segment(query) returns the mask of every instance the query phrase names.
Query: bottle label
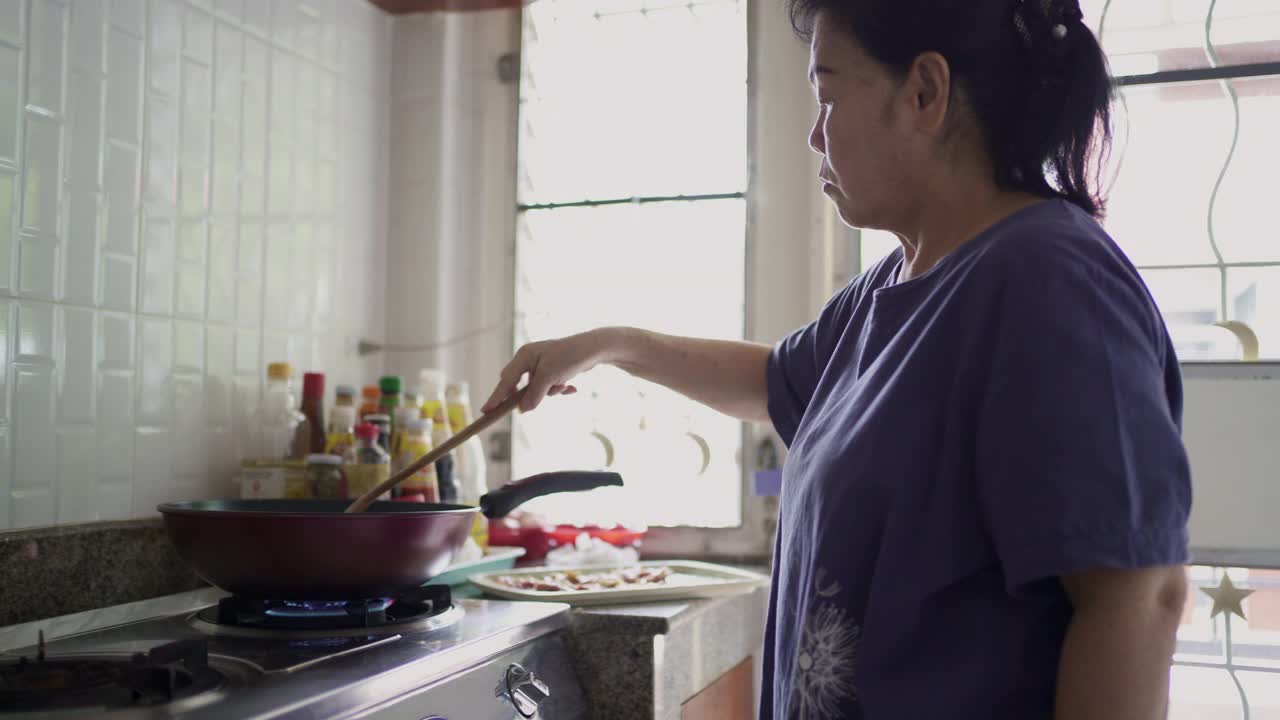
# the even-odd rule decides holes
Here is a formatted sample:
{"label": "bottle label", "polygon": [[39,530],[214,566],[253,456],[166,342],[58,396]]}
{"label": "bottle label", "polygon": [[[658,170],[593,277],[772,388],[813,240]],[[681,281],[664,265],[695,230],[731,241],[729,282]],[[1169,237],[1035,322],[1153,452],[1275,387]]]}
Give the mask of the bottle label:
{"label": "bottle label", "polygon": [[[348,496],[353,499],[361,496],[390,477],[390,465],[382,463],[377,464],[349,464],[343,466],[343,471],[346,478]],[[389,499],[389,491],[379,496],[379,499]]]}
{"label": "bottle label", "polygon": [[355,446],[355,439],[353,433],[338,431],[340,432],[330,432],[327,437],[324,453],[327,454],[335,455],[346,457],[347,453]]}
{"label": "bottle label", "polygon": [[[416,472],[400,484],[402,495],[422,494],[425,502],[440,502],[438,479],[435,464],[432,463]],[[406,433],[402,438],[401,451],[397,458],[399,467],[403,468],[427,454],[433,447],[430,440]]]}

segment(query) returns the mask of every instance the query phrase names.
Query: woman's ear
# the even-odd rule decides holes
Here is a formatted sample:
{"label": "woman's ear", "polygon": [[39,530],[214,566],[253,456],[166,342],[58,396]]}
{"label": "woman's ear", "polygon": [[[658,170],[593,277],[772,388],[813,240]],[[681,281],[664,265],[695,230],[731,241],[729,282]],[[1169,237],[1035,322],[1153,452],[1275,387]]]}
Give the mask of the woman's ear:
{"label": "woman's ear", "polygon": [[951,100],[951,71],[948,61],[939,53],[930,51],[920,54],[912,64],[905,80],[905,89],[911,102],[911,110],[915,116],[916,129],[931,134],[943,132]]}

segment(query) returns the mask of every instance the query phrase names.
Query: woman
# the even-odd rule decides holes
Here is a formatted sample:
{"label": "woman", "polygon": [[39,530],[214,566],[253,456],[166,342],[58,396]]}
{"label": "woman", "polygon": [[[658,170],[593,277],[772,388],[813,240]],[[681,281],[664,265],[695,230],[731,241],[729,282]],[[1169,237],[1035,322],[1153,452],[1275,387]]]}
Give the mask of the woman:
{"label": "woman", "polygon": [[1140,720],[1165,716],[1169,664],[1184,594],[1190,470],[1179,437],[1181,386],[1174,351],[1160,316],[1138,274],[1099,224],[1098,157],[1108,138],[1110,91],[1103,54],[1073,0],[791,0],[792,23],[812,42],[810,76],[819,104],[810,144],[822,157],[821,186],[848,225],[894,231],[902,246],[834,296],[815,321],[774,346],[672,337],[633,329],[609,328],[523,347],[503,372],[488,408],[529,379],[522,410],[533,410],[546,396],[572,392],[573,376],[607,362],[746,421],[771,421],[788,445],[764,659],[763,718],[1032,718]]}

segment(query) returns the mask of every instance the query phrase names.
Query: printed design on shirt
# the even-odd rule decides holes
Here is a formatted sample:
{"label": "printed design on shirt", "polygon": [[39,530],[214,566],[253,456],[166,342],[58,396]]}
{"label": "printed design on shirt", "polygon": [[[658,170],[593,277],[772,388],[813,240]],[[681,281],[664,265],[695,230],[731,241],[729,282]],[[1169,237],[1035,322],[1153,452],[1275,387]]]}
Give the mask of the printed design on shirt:
{"label": "printed design on shirt", "polygon": [[838,582],[829,579],[825,569],[818,568],[814,583],[814,591],[804,618],[793,662],[790,686],[790,715],[801,720],[821,720],[844,717],[842,706],[856,697],[856,665],[861,629],[837,601],[842,589]]}

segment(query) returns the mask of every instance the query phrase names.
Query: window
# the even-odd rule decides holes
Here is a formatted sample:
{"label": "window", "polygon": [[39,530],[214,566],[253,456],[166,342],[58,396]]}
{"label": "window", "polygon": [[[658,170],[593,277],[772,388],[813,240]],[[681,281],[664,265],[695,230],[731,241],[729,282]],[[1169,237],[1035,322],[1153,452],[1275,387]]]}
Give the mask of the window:
{"label": "window", "polygon": [[[633,325],[671,333],[733,339],[744,337],[746,295],[747,78],[746,1],[541,0],[525,9],[519,129],[519,211],[516,268],[517,345],[606,325]],[[669,526],[732,527],[742,523],[742,425],[666,390],[611,369],[598,369],[577,380],[581,395],[544,404],[536,413],[516,418],[513,437],[513,475],[519,477],[553,469],[610,467],[623,473],[628,487],[542,498],[529,506],[556,521],[587,523],[622,522]]]}
{"label": "window", "polygon": [[[1228,320],[1247,324],[1258,337],[1260,358],[1280,359],[1280,233],[1276,224],[1276,169],[1280,162],[1280,32],[1280,4],[1272,0],[1084,0],[1085,20],[1100,37],[1118,84],[1114,145],[1107,174],[1112,183],[1105,226],[1141,271],[1165,317],[1182,360],[1241,359],[1241,347],[1234,336],[1214,324]],[[885,232],[864,232],[861,241],[862,267],[867,267],[896,246],[896,239]]]}

